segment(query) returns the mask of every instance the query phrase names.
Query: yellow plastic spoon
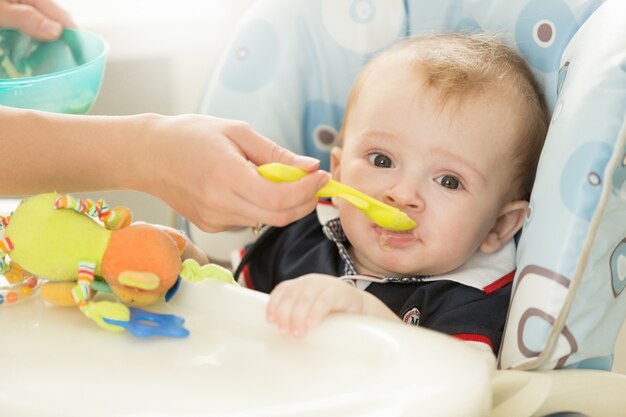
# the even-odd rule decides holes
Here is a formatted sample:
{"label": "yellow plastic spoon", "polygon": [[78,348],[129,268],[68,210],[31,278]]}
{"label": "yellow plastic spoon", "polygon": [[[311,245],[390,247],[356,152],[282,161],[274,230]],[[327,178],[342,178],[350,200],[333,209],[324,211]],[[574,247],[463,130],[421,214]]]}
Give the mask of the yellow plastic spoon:
{"label": "yellow plastic spoon", "polygon": [[[407,214],[393,207],[383,203],[361,192],[334,180],[330,180],[315,194],[320,197],[337,197],[342,198],[351,203],[378,225],[386,229],[394,231],[406,231],[414,228],[416,224]],[[258,171],[262,176],[275,182],[289,182],[297,180],[306,175],[307,171],[291,166],[279,163],[271,163],[258,166]]]}

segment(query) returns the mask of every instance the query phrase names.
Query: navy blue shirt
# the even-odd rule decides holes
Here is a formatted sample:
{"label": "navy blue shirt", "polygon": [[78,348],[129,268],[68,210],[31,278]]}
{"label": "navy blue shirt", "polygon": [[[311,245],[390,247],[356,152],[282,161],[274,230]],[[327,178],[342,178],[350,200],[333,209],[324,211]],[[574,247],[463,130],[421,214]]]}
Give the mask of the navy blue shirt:
{"label": "navy blue shirt", "polygon": [[[365,290],[376,296],[406,323],[426,327],[467,340],[485,343],[496,353],[500,345],[511,294],[511,285],[514,269],[483,289],[448,280],[426,280],[430,277],[414,277],[408,282],[371,282]],[[326,274],[339,277],[349,275],[351,261],[341,254],[341,245],[328,237],[314,212],[306,217],[283,228],[268,228],[256,242],[244,249],[243,277],[246,287],[268,293],[280,282],[312,273]],[[348,241],[342,243],[349,247]]]}

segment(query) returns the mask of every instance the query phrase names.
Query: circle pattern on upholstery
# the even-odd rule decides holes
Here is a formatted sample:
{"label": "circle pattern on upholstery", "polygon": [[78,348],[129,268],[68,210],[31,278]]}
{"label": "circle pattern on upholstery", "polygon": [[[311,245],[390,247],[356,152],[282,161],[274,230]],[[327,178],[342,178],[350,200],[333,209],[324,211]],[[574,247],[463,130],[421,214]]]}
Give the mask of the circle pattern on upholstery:
{"label": "circle pattern on upholstery", "polygon": [[305,152],[309,155],[314,156],[320,159],[322,168],[328,168],[329,157],[328,152],[336,143],[336,139],[344,114],[344,108],[336,104],[320,100],[312,100],[306,104],[303,115],[302,124]]}
{"label": "circle pattern on upholstery", "polygon": [[535,69],[545,72],[552,72],[558,70],[561,53],[574,33],[578,30],[579,25],[568,5],[563,0],[530,0],[522,10],[517,20],[515,31],[516,41],[519,49]]}
{"label": "circle pattern on upholstery", "polygon": [[399,0],[322,0],[322,16],[324,27],[329,34],[338,44],[347,49],[360,53],[370,53],[380,49],[396,41],[404,24],[405,12],[403,1]]}
{"label": "circle pattern on upholstery", "polygon": [[575,150],[566,163],[561,176],[560,189],[561,198],[565,206],[573,213],[586,221],[590,221],[600,198],[602,187],[604,171],[612,153],[613,147],[607,143],[596,141],[586,142]]}
{"label": "circle pattern on upholstery", "polygon": [[269,83],[275,76],[278,66],[280,47],[279,38],[271,24],[263,20],[253,20],[240,30],[236,38],[220,74],[220,81],[229,88],[236,91],[247,92],[255,90]]}

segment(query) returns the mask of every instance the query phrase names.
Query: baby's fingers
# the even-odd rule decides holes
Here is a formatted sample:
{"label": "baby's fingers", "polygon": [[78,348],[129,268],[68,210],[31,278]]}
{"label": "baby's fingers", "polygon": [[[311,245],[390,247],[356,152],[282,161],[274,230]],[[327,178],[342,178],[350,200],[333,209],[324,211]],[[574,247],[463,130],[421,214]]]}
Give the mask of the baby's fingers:
{"label": "baby's fingers", "polygon": [[322,319],[333,311],[332,293],[324,289],[319,293],[301,294],[297,302],[293,306],[290,325],[290,333],[296,337],[302,337],[312,328],[318,324]]}
{"label": "baby's fingers", "polygon": [[266,318],[269,323],[274,323],[278,326],[281,333],[289,333],[291,330],[291,320],[292,312],[297,301],[297,293],[292,291],[290,283],[281,283],[272,292],[266,308]]}

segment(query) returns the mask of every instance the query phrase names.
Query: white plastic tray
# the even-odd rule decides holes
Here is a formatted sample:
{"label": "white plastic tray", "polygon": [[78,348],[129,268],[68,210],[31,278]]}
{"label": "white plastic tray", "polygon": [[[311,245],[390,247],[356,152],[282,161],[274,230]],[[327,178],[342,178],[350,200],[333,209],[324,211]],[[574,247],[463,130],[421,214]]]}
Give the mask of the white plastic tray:
{"label": "white plastic tray", "polygon": [[267,295],[217,282],[204,282],[199,284],[185,283],[169,305],[163,304],[149,310],[182,315],[191,334],[187,339],[137,338],[126,333],[114,334],[100,329],[74,309],[46,305],[38,298],[14,306],[0,306],[0,415],[13,417],[32,416],[87,417],[204,416],[342,416],[483,416],[488,414],[491,404],[491,379],[495,363],[489,356],[452,338],[424,329],[355,316],[339,315],[330,317],[302,340],[282,335],[263,318]]}

